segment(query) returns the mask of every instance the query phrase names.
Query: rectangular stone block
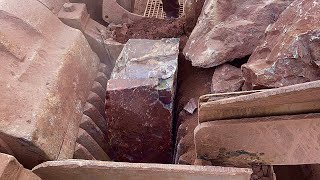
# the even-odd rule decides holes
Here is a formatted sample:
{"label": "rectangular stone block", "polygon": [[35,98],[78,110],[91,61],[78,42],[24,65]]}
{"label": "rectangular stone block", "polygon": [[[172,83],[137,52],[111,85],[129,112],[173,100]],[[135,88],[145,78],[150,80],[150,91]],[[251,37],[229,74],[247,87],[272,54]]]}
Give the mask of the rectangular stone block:
{"label": "rectangular stone block", "polygon": [[52,161],[43,163],[35,167],[32,171],[42,178],[48,180],[54,180],[62,178],[65,180],[85,180],[89,179],[100,180],[173,180],[244,180],[249,180],[252,173],[252,169],[243,168],[239,168],[203,166],[172,165],[154,164],[127,163],[115,162],[90,161],[86,160],[67,160],[65,161]]}
{"label": "rectangular stone block", "polygon": [[119,57],[107,86],[106,111],[108,119],[108,136],[110,140],[111,146],[116,154],[113,159],[119,161],[140,162],[171,163],[172,143],[171,137],[172,135],[172,116],[176,84],[176,77],[179,41],[178,39],[146,40],[137,40],[131,39],[125,46]]}
{"label": "rectangular stone block", "polygon": [[319,112],[320,110],[320,81],[315,81],[311,82],[305,83],[284,87],[260,91],[253,91],[212,95],[209,95],[200,99],[199,110],[199,123],[217,120],[237,118],[256,117],[268,116],[283,115],[297,114]]}
{"label": "rectangular stone block", "polygon": [[320,148],[319,140],[320,134],[320,114],[300,114],[302,115],[276,116],[249,118],[212,121],[199,124],[195,130],[195,139],[196,153],[198,158],[211,161],[213,165],[223,165],[243,167],[249,167],[253,164],[282,165],[311,164],[315,164],[320,162],[320,156],[319,158]]}

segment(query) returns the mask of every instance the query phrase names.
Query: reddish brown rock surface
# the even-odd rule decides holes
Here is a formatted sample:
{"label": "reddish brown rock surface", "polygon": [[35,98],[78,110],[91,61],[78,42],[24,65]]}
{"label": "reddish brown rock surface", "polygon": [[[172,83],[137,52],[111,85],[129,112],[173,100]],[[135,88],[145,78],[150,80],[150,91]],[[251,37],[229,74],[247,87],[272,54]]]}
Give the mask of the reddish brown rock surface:
{"label": "reddish brown rock surface", "polygon": [[319,121],[320,114],[302,114],[304,115],[281,116],[276,116],[236,119],[212,121],[199,124],[195,130],[195,142],[197,157],[203,159],[210,161],[215,164],[242,167],[248,167],[252,164],[294,165],[297,164],[311,164],[318,163],[319,159],[317,155],[320,151],[318,140],[320,125]]}
{"label": "reddish brown rock surface", "polygon": [[175,94],[176,75],[179,40],[175,39],[149,40],[136,40],[132,39],[128,41],[118,59],[111,78],[108,82],[106,104],[106,111],[108,119],[108,134],[110,143],[115,155],[112,159],[119,161],[140,162],[171,163],[172,153],[172,141],[173,101]]}
{"label": "reddish brown rock surface", "polygon": [[268,28],[266,32],[266,37],[262,44],[256,48],[246,65],[242,68],[245,76],[246,82],[252,90],[255,86],[274,87],[279,87],[316,80],[320,78],[320,72],[319,63],[320,56],[319,52],[320,48],[320,10],[319,1],[303,0],[296,0],[290,7],[283,12],[277,22]]}
{"label": "reddish brown rock surface", "polygon": [[244,80],[243,76],[242,75],[241,69],[228,64],[224,64],[216,68],[214,73],[212,79],[211,93],[218,93],[233,92],[240,91],[242,86],[243,86]]}
{"label": "reddish brown rock surface", "polygon": [[191,35],[185,48],[184,53],[194,66],[205,67],[210,67],[217,66],[226,62],[231,61],[237,58],[242,58],[251,54],[256,46],[259,45],[261,39],[267,26],[271,23],[275,22],[280,14],[293,0],[254,0],[240,0],[236,1],[224,0],[208,0],[205,3],[197,24]]}
{"label": "reddish brown rock surface", "polygon": [[186,21],[186,28],[188,32],[191,31],[192,31],[196,24],[201,13],[202,8],[204,4],[205,0],[185,0],[184,10]]}
{"label": "reddish brown rock surface", "polygon": [[0,60],[1,64],[0,79],[0,138],[5,144],[8,153],[12,153],[25,167],[30,168],[44,161],[69,158],[73,158],[75,143],[82,115],[82,110],[87,98],[99,68],[99,58],[89,47],[88,43],[81,32],[65,25],[45,6],[37,0],[21,1],[22,2],[2,0],[0,4],[0,24],[2,24],[0,31],[1,36],[0,41],[1,53]]}

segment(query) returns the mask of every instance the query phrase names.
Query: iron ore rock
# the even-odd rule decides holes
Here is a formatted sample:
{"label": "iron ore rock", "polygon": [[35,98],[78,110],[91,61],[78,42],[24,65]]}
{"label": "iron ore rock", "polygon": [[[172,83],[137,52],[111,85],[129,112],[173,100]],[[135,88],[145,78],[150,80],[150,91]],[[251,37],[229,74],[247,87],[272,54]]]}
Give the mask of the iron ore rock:
{"label": "iron ore rock", "polygon": [[184,49],[184,53],[188,59],[192,61],[192,65],[206,68],[220,65],[238,58],[242,58],[250,55],[259,44],[264,35],[264,32],[268,25],[275,22],[281,13],[294,0],[239,0],[235,1],[231,0],[208,0],[205,3],[197,24],[190,37]]}
{"label": "iron ore rock", "polygon": [[228,64],[224,64],[216,68],[214,73],[212,79],[211,93],[220,93],[233,92],[240,91],[244,83],[244,79],[242,74],[241,69]]}
{"label": "iron ore rock", "polygon": [[165,163],[170,163],[171,160],[172,144],[171,136],[172,132],[172,116],[175,92],[179,39],[145,40],[131,39],[126,44],[117,61],[110,80],[107,85],[106,112],[108,120],[108,135],[110,139],[110,143],[115,153],[114,159],[117,161]]}
{"label": "iron ore rock", "polygon": [[255,49],[247,64],[242,67],[247,85],[250,89],[261,86],[266,87],[278,87],[291,85],[320,79],[320,70],[319,66],[320,62],[320,11],[319,0],[314,1],[304,0],[296,0],[283,12],[277,22],[269,26],[266,32],[266,37],[263,43]]}

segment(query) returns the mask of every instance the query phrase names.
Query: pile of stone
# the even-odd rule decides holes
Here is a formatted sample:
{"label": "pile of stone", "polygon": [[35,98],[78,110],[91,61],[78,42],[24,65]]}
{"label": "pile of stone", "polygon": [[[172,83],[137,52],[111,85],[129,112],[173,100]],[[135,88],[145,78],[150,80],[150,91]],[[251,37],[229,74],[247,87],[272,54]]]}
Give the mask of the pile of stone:
{"label": "pile of stone", "polygon": [[[124,45],[113,40],[112,26],[104,27],[103,23],[131,23],[146,18],[132,13],[119,5],[116,0],[99,0],[95,1],[81,0],[30,0],[26,1],[0,0],[0,46],[2,67],[0,73],[0,152],[5,153],[0,155],[0,179],[56,179],[63,176],[67,179],[94,177],[98,179],[135,177],[160,178],[169,177],[176,178],[231,179],[273,179],[274,175],[272,166],[254,166],[253,171],[247,168],[254,164],[276,164],[285,165],[317,163],[319,128],[319,112],[320,46],[320,0],[206,0],[196,24],[183,50],[184,57],[191,62],[193,74],[186,74],[180,88],[186,88],[189,94],[179,100],[177,111],[177,122],[174,113],[178,77],[179,39],[174,38],[161,40],[131,39]],[[201,1],[187,0],[187,22],[195,23]],[[148,163],[170,163],[209,166],[223,165],[241,167],[231,168],[101,162],[96,160]],[[74,158],[84,160],[54,161]],[[280,88],[275,90],[263,91],[271,88]],[[177,138],[172,136],[177,129]],[[32,172],[24,168],[34,168]],[[210,93],[215,95],[200,96]]]}
{"label": "pile of stone", "polygon": [[[219,67],[224,63],[233,61],[250,56],[248,62],[241,67],[245,84],[244,89],[268,88],[281,87],[320,79],[319,64],[319,28],[318,24],[320,19],[318,1],[296,0],[260,0],[256,1],[244,0],[239,1],[219,0],[207,0],[197,24],[190,37],[184,49],[185,56],[191,61],[194,66],[209,68],[218,66],[213,78],[213,93],[220,92],[229,92],[241,90],[240,71],[227,65],[230,69],[226,69],[226,65]],[[229,82],[233,85],[222,84],[221,81]],[[229,73],[227,76],[223,69]],[[235,72],[237,77],[227,77],[229,76],[235,76]],[[234,78],[240,78],[235,82]]]}
{"label": "pile of stone", "polygon": [[[196,26],[193,31],[183,51],[186,58],[192,62],[192,65],[204,68],[215,68],[212,80],[211,93],[223,93],[257,89],[273,88],[280,87],[312,81],[320,79],[319,55],[319,22],[320,18],[319,9],[319,5],[320,1],[296,0],[260,0],[256,1],[244,0],[239,1],[219,0],[207,0],[204,5]],[[247,62],[240,67],[237,62],[244,59],[248,59]]]}

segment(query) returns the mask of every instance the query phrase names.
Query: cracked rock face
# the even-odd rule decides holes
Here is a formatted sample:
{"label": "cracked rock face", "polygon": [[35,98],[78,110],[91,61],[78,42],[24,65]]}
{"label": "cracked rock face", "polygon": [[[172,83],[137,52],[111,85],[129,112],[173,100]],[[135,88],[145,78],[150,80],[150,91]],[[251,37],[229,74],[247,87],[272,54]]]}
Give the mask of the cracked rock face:
{"label": "cracked rock face", "polygon": [[318,80],[320,76],[319,62],[320,56],[320,1],[316,0],[312,1],[308,0],[296,0],[283,12],[277,22],[267,28],[265,39],[263,43],[255,49],[247,64],[242,67],[247,85],[252,89],[257,86],[272,87],[278,87],[296,84],[311,81]]}
{"label": "cracked rock face", "polygon": [[190,37],[185,47],[184,52],[187,58],[192,61],[192,65],[206,68],[220,65],[238,58],[242,58],[251,54],[260,41],[264,34],[264,32],[268,25],[275,22],[281,13],[294,0],[211,0],[205,1],[205,3],[197,24]]}
{"label": "cracked rock face", "polygon": [[110,143],[115,153],[114,159],[117,161],[142,162],[166,163],[170,163],[171,159],[171,150],[172,144],[171,140],[173,103],[175,92],[175,87],[179,41],[178,39],[146,40],[130,39],[125,46],[119,57],[107,86],[106,111],[108,119],[108,135],[110,138]]}
{"label": "cracked rock face", "polygon": [[224,64],[216,68],[214,73],[212,79],[211,93],[220,93],[233,92],[240,91],[242,86],[243,86],[244,80],[244,79],[242,75],[241,69],[228,64]]}

